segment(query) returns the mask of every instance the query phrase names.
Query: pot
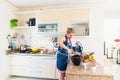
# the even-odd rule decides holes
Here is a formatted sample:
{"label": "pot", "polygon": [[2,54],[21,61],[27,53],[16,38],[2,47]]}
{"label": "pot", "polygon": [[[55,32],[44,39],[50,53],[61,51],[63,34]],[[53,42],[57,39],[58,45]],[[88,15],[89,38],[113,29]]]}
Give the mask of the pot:
{"label": "pot", "polygon": [[75,66],[79,66],[81,62],[81,57],[82,59],[81,55],[73,55],[71,58],[72,62]]}
{"label": "pot", "polygon": [[20,53],[25,53],[25,52],[27,49],[27,45],[21,45],[20,48]]}

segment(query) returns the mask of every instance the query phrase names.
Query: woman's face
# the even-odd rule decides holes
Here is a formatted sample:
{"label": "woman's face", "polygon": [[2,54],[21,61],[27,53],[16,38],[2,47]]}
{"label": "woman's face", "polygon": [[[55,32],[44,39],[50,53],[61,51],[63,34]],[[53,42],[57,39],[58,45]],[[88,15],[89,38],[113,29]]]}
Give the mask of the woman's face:
{"label": "woman's face", "polygon": [[75,33],[70,33],[66,35],[68,36],[67,37],[70,39],[71,39],[74,34]]}

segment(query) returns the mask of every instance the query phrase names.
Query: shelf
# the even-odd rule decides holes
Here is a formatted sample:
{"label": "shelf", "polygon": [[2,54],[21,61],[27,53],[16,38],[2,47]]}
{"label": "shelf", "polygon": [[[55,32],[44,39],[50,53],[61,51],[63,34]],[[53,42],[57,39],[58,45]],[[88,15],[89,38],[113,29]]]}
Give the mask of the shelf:
{"label": "shelf", "polygon": [[40,32],[39,30],[38,33],[43,34],[57,34],[59,32],[52,32],[54,31],[49,32],[45,31],[41,32],[43,31]]}
{"label": "shelf", "polygon": [[13,39],[8,39],[9,42],[14,41],[16,41],[17,43],[18,39],[15,39],[11,38]]}
{"label": "shelf", "polygon": [[73,36],[73,38],[90,38],[92,36],[89,35],[85,36],[87,35],[83,36]]}
{"label": "shelf", "polygon": [[73,24],[81,24],[85,23],[85,24],[89,23],[89,20],[87,19],[83,19],[85,20],[78,20],[80,21],[76,20],[78,21],[71,20],[70,23]]}
{"label": "shelf", "polygon": [[44,36],[48,36],[59,35],[59,32],[38,32],[39,35],[42,36],[40,35]]}
{"label": "shelf", "polygon": [[56,30],[58,29],[50,28],[38,28],[41,29],[52,30]]}
{"label": "shelf", "polygon": [[17,26],[14,28],[19,29],[28,28],[32,28],[32,29],[37,27],[35,26]]}

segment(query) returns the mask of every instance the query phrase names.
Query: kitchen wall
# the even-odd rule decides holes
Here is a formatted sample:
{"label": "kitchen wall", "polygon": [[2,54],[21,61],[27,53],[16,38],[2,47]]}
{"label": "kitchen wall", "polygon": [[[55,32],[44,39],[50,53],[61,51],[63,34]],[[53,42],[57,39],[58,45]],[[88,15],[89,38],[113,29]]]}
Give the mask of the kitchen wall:
{"label": "kitchen wall", "polygon": [[[53,35],[49,35],[48,33],[48,35],[40,34],[36,31],[38,30],[33,28],[27,29],[22,28],[20,29],[16,29],[16,32],[19,33],[18,36],[18,40],[17,47],[20,47],[21,44],[26,44],[31,46],[29,47],[40,47],[38,48],[42,47],[49,48],[49,49],[53,49],[53,44],[51,40],[53,36],[54,37]],[[22,34],[23,35],[25,36],[25,39],[21,39]]]}
{"label": "kitchen wall", "polygon": [[84,48],[84,52],[92,52],[90,51],[95,52],[95,58],[98,62],[102,63],[100,62],[103,62],[104,54],[104,40],[103,42],[104,38],[103,36],[104,34],[104,26],[103,28],[104,24],[103,18],[104,18],[103,10],[102,5],[101,7],[91,8],[90,9],[90,16],[89,14],[90,18],[90,36],[82,37],[78,37],[74,38],[74,41],[78,40],[82,43]]}
{"label": "kitchen wall", "polygon": [[6,55],[5,54],[5,50],[8,49],[8,47],[7,49],[8,43],[6,37],[9,32],[11,32],[9,25],[9,21],[13,16],[13,11],[17,9],[11,5],[5,0],[0,0],[0,46],[1,44],[0,51],[0,80],[6,80],[6,79],[8,76],[8,59]]}
{"label": "kitchen wall", "polygon": [[104,14],[105,12],[104,23],[104,34],[105,32],[104,37],[106,48],[106,49],[111,50],[114,45],[115,48],[115,46],[119,47],[120,45],[119,43],[117,43],[113,40],[118,39],[120,38],[120,10],[118,6],[117,5],[113,3],[112,5],[115,5],[116,8],[114,9],[110,9],[105,11]]}
{"label": "kitchen wall", "polygon": [[116,42],[113,40],[118,39],[120,38],[120,18],[113,18],[115,19],[111,18],[113,19],[105,19],[104,22],[104,27],[105,25],[104,29],[104,33],[105,33],[104,37],[106,45],[106,48],[110,48],[116,45]]}
{"label": "kitchen wall", "polygon": [[[89,15],[89,19],[90,23],[89,21],[90,27],[90,36],[77,37],[73,37],[73,39],[72,40],[74,44],[76,40],[80,41],[83,45],[84,49],[84,52],[95,52],[95,58],[96,58],[98,62],[103,62],[104,52],[104,27],[103,28],[104,24],[104,14],[103,3],[99,3],[89,4],[91,3],[87,4],[76,5],[72,6],[72,5],[67,6],[63,5],[65,6],[62,6],[63,10],[65,8],[88,8],[90,9],[89,12],[90,10]],[[36,43],[37,45],[35,46],[42,46],[52,48],[52,43],[50,42],[50,38],[52,37],[48,36],[47,37],[45,36],[41,36],[37,34],[37,36],[35,32],[32,32],[32,37],[33,35],[32,39],[34,36],[34,41],[33,39],[32,43],[34,47]],[[45,7],[41,7],[44,8],[48,9],[51,8],[56,8],[56,6],[47,6]],[[61,8],[61,6],[57,6],[58,9]]]}

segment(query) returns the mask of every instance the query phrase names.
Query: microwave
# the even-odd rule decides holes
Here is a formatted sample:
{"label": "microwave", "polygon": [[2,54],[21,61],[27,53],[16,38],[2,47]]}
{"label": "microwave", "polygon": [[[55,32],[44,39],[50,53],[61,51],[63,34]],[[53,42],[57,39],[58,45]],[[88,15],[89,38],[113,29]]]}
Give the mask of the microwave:
{"label": "microwave", "polygon": [[83,24],[73,24],[70,26],[74,29],[75,33],[75,36],[88,36],[89,34],[89,27],[87,23]]}

